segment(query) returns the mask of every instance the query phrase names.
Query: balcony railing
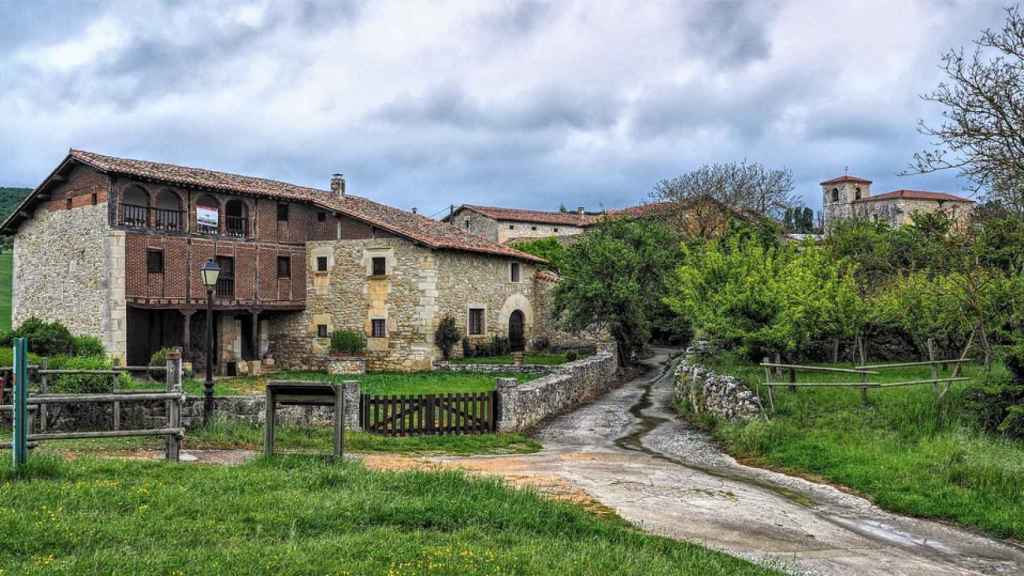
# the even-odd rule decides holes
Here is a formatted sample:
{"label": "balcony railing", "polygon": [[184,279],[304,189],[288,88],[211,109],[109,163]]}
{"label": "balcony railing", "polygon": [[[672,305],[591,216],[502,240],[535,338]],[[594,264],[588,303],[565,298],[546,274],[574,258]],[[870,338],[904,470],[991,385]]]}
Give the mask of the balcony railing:
{"label": "balcony railing", "polygon": [[249,233],[250,227],[248,218],[236,216],[227,216],[225,219],[225,231],[226,235],[239,238],[245,238],[249,237]]}
{"label": "balcony railing", "polygon": [[180,231],[184,229],[184,212],[180,210],[168,209],[122,203],[120,224],[134,228],[148,228],[169,231]]}
{"label": "balcony railing", "polygon": [[215,287],[215,297],[223,299],[234,299],[234,279],[221,277],[218,280]]}

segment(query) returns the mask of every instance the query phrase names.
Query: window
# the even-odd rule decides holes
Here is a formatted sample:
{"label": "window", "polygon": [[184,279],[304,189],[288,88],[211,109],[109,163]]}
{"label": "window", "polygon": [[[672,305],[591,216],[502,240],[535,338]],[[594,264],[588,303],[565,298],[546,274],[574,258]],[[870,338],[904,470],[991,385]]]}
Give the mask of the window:
{"label": "window", "polygon": [[520,282],[520,264],[517,262],[512,262],[510,266],[510,281],[514,283]]}
{"label": "window", "polygon": [[856,200],[860,200],[862,196],[861,188],[857,187],[856,189],[855,187],[855,198]]}
{"label": "window", "polygon": [[558,229],[557,227],[552,230],[556,233],[559,231],[559,227]]}
{"label": "window", "polygon": [[465,228],[468,229],[470,228],[470,220],[466,219],[464,223]]}
{"label": "window", "polygon": [[386,320],[382,319],[371,319],[371,337],[376,338],[385,338],[387,335],[386,324]]}
{"label": "window", "polygon": [[289,218],[289,208],[288,204],[281,203],[277,205],[277,222],[287,222]]}
{"label": "window", "polygon": [[372,257],[372,276],[386,276],[386,258],[382,257]]}
{"label": "window", "polygon": [[149,249],[151,250],[147,250],[147,273],[163,273],[164,269],[163,252],[162,250]]}
{"label": "window", "polygon": [[278,256],[277,261],[277,274],[279,278],[286,278],[290,277],[290,256]]}
{"label": "window", "polygon": [[839,198],[839,192],[838,188],[833,188],[832,191],[832,201],[834,202],[838,202]]}
{"label": "window", "polygon": [[480,308],[471,308],[469,311],[469,322],[468,331],[470,335],[482,335],[484,332],[484,309]]}
{"label": "window", "polygon": [[537,229],[537,226],[531,226],[531,230],[534,231],[538,230]]}
{"label": "window", "polygon": [[326,218],[326,213],[324,212],[318,212],[317,217],[318,222],[325,222]]}
{"label": "window", "polygon": [[96,193],[92,193],[90,198],[91,202],[92,205],[96,205],[98,201],[98,197]]}
{"label": "window", "polygon": [[328,331],[328,326],[325,324],[317,324],[317,338],[329,338]]}
{"label": "window", "polygon": [[515,228],[515,226],[511,224],[510,223],[509,228],[510,230],[514,230]]}
{"label": "window", "polygon": [[318,256],[316,260],[317,270],[319,272],[326,272],[328,268],[328,258],[325,256]]}
{"label": "window", "polygon": [[70,210],[72,207],[72,198],[67,198],[66,201],[66,209]]}

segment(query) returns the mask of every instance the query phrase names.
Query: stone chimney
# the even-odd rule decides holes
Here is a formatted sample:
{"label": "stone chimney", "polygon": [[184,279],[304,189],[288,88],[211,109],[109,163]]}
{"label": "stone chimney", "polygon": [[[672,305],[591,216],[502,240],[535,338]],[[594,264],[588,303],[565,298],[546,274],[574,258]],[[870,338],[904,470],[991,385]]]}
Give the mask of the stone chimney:
{"label": "stone chimney", "polygon": [[330,183],[331,191],[335,194],[339,196],[344,197],[346,184],[345,183],[344,175],[340,173],[336,173],[332,175]]}

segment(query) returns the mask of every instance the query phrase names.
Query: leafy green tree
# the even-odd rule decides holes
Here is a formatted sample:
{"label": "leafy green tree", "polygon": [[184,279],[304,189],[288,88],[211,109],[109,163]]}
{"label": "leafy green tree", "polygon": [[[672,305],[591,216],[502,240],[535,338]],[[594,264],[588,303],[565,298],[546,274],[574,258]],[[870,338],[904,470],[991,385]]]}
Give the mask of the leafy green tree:
{"label": "leafy green tree", "polygon": [[645,346],[651,337],[652,321],[663,309],[662,297],[665,293],[665,281],[679,261],[678,240],[668,227],[654,222],[626,220],[614,220],[602,224],[567,249],[560,261],[560,280],[554,292],[554,311],[568,329],[579,330],[595,324],[606,326],[618,345],[620,361],[624,363]]}
{"label": "leafy green tree", "polygon": [[536,240],[515,243],[515,248],[524,252],[543,258],[548,261],[547,267],[558,272],[560,263],[566,251],[565,247],[554,237],[549,237]]}
{"label": "leafy green tree", "polygon": [[440,323],[435,333],[435,344],[441,349],[444,360],[449,360],[451,351],[455,344],[459,342],[462,337],[454,318],[450,315],[446,315]]}

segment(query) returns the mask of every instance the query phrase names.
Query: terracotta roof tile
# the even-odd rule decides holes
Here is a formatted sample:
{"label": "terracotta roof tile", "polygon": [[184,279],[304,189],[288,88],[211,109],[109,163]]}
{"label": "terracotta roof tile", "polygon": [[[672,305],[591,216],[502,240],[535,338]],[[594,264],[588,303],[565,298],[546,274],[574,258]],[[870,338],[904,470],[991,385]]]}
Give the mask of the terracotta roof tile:
{"label": "terracotta roof tile", "polygon": [[574,211],[563,212],[559,211],[545,211],[470,205],[464,205],[459,208],[470,210],[499,221],[517,221],[544,224],[558,224],[584,227],[592,225],[600,221],[601,214],[585,213],[581,215]]}
{"label": "terracotta roof tile", "polygon": [[80,150],[72,149],[69,156],[103,171],[174,184],[202,187],[248,195],[265,196],[307,202],[342,213],[434,248],[491,254],[544,263],[543,259],[466,232],[458,227],[349,194],[342,197],[330,192],[268,179],[147,161],[118,158]]}
{"label": "terracotta roof tile", "polygon": [[865,202],[882,201],[894,199],[904,199],[957,202],[968,203],[972,203],[975,201],[947,193],[902,189],[891,192],[872,196],[853,201],[862,203]]}
{"label": "terracotta roof tile", "polygon": [[820,182],[820,185],[829,185],[849,182],[852,183],[871,184],[872,181],[865,179],[853,176],[844,175],[840,177]]}

